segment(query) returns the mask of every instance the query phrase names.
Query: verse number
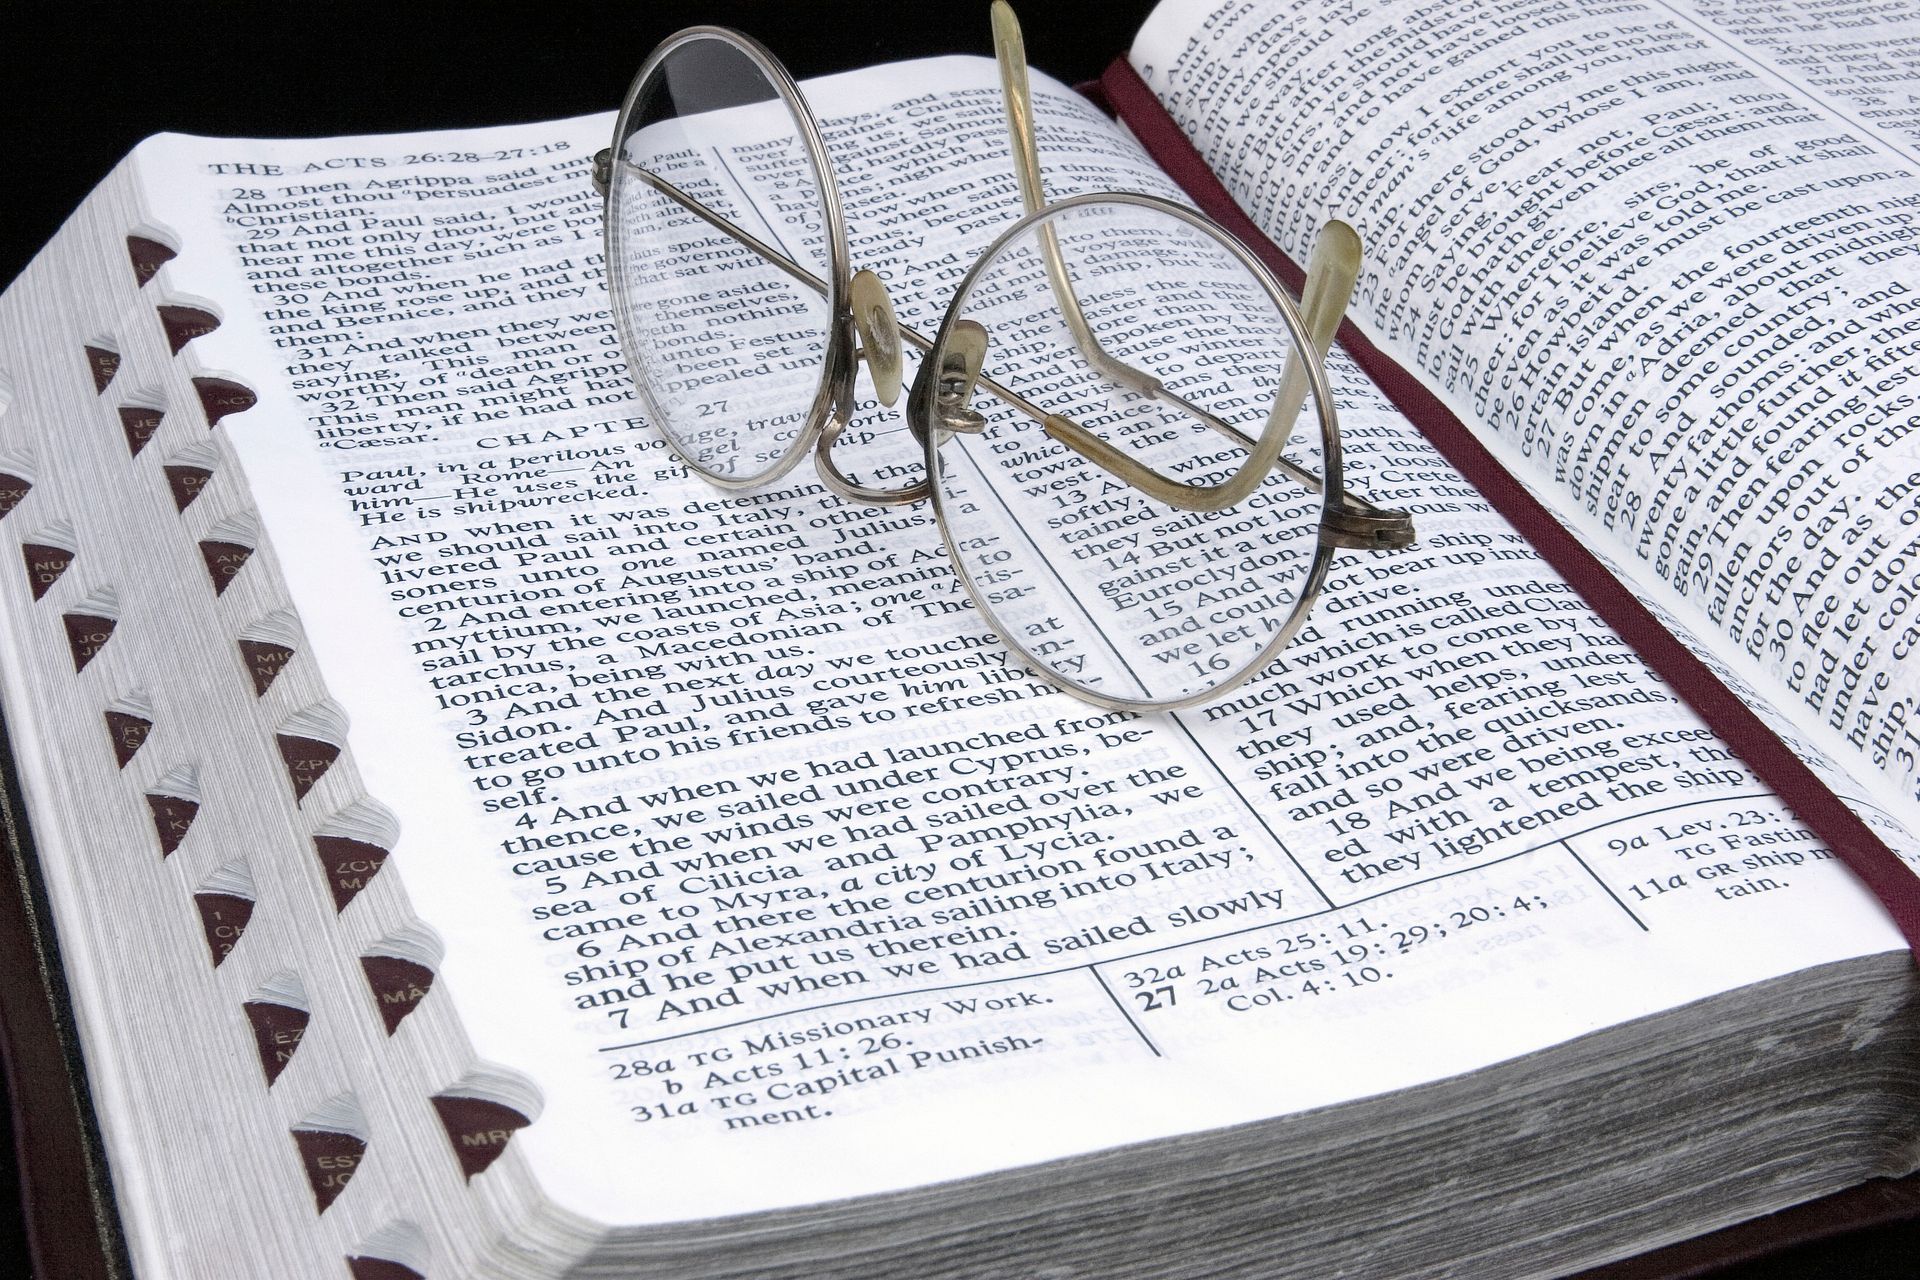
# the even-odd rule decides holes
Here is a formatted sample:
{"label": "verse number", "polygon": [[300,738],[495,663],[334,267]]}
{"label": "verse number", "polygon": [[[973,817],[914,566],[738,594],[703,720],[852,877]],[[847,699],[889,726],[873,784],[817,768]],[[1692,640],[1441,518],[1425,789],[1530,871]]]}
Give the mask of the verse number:
{"label": "verse number", "polygon": [[1169,983],[1185,975],[1181,965],[1172,965],[1163,969],[1156,966],[1144,966],[1139,970],[1127,972],[1124,976],[1126,984],[1131,988],[1138,988],[1163,983]]}
{"label": "verse number", "polygon": [[1170,983],[1147,990],[1134,992],[1134,998],[1141,1002],[1142,1012],[1153,1012],[1172,1007],[1178,1002],[1174,988]]}
{"label": "verse number", "polygon": [[613,1079],[618,1080],[641,1079],[672,1072],[675,1066],[674,1060],[669,1058],[659,1061],[639,1060],[609,1063]]}

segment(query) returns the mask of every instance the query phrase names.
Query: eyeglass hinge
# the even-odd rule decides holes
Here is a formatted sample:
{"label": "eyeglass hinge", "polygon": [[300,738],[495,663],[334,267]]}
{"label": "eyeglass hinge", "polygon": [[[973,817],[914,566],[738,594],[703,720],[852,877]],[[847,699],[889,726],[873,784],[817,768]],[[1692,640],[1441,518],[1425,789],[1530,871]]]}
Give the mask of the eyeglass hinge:
{"label": "eyeglass hinge", "polygon": [[604,200],[608,196],[610,187],[612,162],[612,148],[604,148],[594,155],[592,165],[592,184],[597,194]]}
{"label": "eyeglass hinge", "polygon": [[1321,521],[1320,540],[1323,545],[1355,549],[1378,550],[1396,549],[1411,546],[1415,541],[1415,531],[1410,513],[1380,508],[1361,510],[1342,508],[1325,513]]}

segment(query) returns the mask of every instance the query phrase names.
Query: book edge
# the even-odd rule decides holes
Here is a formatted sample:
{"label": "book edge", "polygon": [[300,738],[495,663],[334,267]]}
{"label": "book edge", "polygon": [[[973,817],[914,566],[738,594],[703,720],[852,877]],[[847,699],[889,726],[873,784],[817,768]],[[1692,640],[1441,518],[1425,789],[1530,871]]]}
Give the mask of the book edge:
{"label": "book edge", "polygon": [[[1920,883],[1896,856],[1744,703],[1661,626],[1614,576],[1558,523],[1415,375],[1379,349],[1349,317],[1340,327],[1339,340],[1374,383],[1443,455],[1460,470],[1664,679],[1725,736],[1720,700],[1734,705],[1723,714],[1740,722],[1741,738],[1727,738],[1741,757],[1845,862],[1887,908],[1914,951],[1920,954]],[[1875,1179],[1841,1192],[1581,1273],[1579,1280],[1680,1280],[1798,1246],[1880,1226],[1920,1222],[1920,1172],[1896,1179]],[[1226,223],[1296,291],[1304,281],[1303,271],[1247,218],[1123,53],[1099,79],[1076,87],[1099,108],[1122,121],[1163,169],[1206,213]],[[1647,627],[1666,636],[1645,638],[1674,656],[1658,662],[1640,643]],[[1614,617],[1623,606],[1644,616],[1644,626],[1627,630]],[[1712,717],[1695,699],[1704,683],[1716,698]],[[1780,759],[1760,768],[1748,754],[1749,744]],[[1789,790],[1774,779],[1782,765],[1799,774]],[[1699,669],[1679,679],[1669,664],[1677,659]],[[1561,564],[1569,551],[1585,562],[1577,574]],[[1474,467],[1461,466],[1455,451],[1476,451]],[[1591,593],[1617,597],[1601,609]],[[1863,874],[1855,861],[1864,854],[1873,874]],[[1566,542],[1555,556],[1541,540]],[[1482,480],[1492,480],[1505,494],[1490,494]],[[1811,802],[1819,822],[1801,809],[1803,801]],[[1511,504],[1535,518],[1516,520]],[[1903,872],[1906,883],[1888,877]]]}

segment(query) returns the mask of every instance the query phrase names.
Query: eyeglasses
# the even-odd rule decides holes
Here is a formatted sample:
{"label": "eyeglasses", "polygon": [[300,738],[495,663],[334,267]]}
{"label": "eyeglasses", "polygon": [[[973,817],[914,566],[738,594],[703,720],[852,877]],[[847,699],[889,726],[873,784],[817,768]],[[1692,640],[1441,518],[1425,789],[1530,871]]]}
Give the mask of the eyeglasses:
{"label": "eyeglasses", "polygon": [[[1108,191],[1046,202],[1023,46],[1011,9],[995,0],[993,24],[1002,102],[1023,209],[966,270],[932,338],[898,321],[886,286],[871,270],[854,271],[840,196],[819,125],[787,71],[755,40],[725,28],[693,27],[666,39],[641,66],[594,173],[605,202],[605,272],[619,338],[645,412],[691,471],[724,490],[743,490],[781,478],[811,450],[820,479],[841,497],[882,506],[931,500],[951,566],[983,619],[1038,674],[1062,690],[1109,710],[1169,710],[1211,700],[1254,676],[1302,627],[1340,548],[1392,549],[1413,543],[1412,520],[1345,491],[1339,430],[1324,359],[1359,271],[1359,238],[1343,222],[1328,223],[1311,253],[1302,301],[1296,305],[1256,256],[1223,228],[1187,207],[1150,195]],[[965,606],[926,591],[927,567],[870,540],[847,539],[807,554],[829,584],[856,575],[877,589],[874,607],[934,620]],[[904,426],[919,465],[870,462],[850,476],[833,453],[852,422],[865,450],[886,433],[868,423],[905,391]],[[966,189],[943,189],[938,172],[908,186],[931,222],[979,221]],[[1303,412],[1319,424],[1317,435],[1292,429]]]}

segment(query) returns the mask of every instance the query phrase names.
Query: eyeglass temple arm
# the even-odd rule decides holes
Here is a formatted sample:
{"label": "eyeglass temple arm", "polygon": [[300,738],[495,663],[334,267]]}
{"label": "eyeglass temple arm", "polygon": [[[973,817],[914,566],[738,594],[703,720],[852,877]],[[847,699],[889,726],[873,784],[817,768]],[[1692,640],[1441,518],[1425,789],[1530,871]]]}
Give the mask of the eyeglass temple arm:
{"label": "eyeglass temple arm", "polygon": [[[1065,431],[1061,442],[1118,475],[1121,464],[1135,468],[1157,484],[1147,491],[1158,497],[1162,486],[1172,486],[1183,510],[1192,507],[1192,496],[1209,492],[1165,478],[1138,465],[1062,415],[1051,414],[996,381],[975,371],[977,385],[1052,433]],[[825,281],[650,170],[621,157],[622,168],[699,219],[734,238],[799,283],[826,297],[829,291]],[[1410,520],[1402,513],[1385,510],[1343,490],[1342,505],[1363,523],[1383,526],[1379,534],[1367,533],[1348,545],[1373,547],[1409,545],[1413,539]],[[1235,427],[1164,389],[1161,394],[1252,453],[1258,443]],[[1316,494],[1323,489],[1321,476],[1278,455],[1258,472],[1274,468]],[[593,184],[603,198],[608,194],[614,157],[610,148],[594,156]],[[948,429],[967,430],[964,409],[968,386],[957,388],[952,412],[944,415]],[[962,362],[977,371],[984,348],[983,330],[977,338],[967,332]],[[896,324],[900,339],[923,354],[933,349],[933,342],[906,324]],[[1310,269],[1306,293],[1317,294]],[[1342,299],[1351,291],[1351,282],[1338,296]],[[1101,459],[1110,455],[1115,466]]]}
{"label": "eyeglass temple arm", "polygon": [[[779,251],[650,170],[622,157],[619,161],[623,169],[701,220],[733,237],[799,283],[826,298],[830,293],[826,282]],[[985,376],[977,376],[977,384],[1035,422],[1044,423],[1049,414],[1024,397]],[[596,190],[604,199],[609,193],[613,155],[610,148],[595,154],[593,181]],[[892,329],[903,342],[923,354],[933,350],[933,341],[909,326],[892,319]],[[864,300],[869,307],[877,304],[879,297],[856,285],[853,292],[866,295]],[[856,326],[866,340],[868,327],[856,315]],[[855,298],[855,310],[860,312],[863,299]],[[864,271],[856,274],[855,280],[872,274]],[[977,368],[977,352],[968,355]],[[870,353],[862,349],[862,358],[870,358]],[[968,429],[950,424],[953,429]]]}
{"label": "eyeglass temple arm", "polygon": [[[1128,484],[1177,509],[1219,512],[1244,500],[1276,468],[1316,494],[1324,489],[1321,479],[1280,455],[1310,389],[1326,397],[1324,361],[1356,281],[1360,262],[1359,238],[1347,224],[1335,220],[1324,227],[1309,258],[1300,306],[1312,351],[1303,359],[1298,351],[1290,352],[1264,427],[1257,439],[1163,388],[1160,396],[1181,406],[1204,424],[1238,443],[1249,454],[1236,473],[1216,486],[1193,486],[1156,472],[1064,416],[1050,414],[1043,426],[1048,435]],[[1391,549],[1412,545],[1415,534],[1410,514],[1380,507],[1342,488],[1337,508],[1323,514],[1321,540],[1331,545],[1367,549]]]}
{"label": "eyeglass temple arm", "polygon": [[[995,0],[991,7],[991,24],[1014,165],[1024,212],[1030,215],[1044,207],[1046,199],[1040,170],[1029,80],[1021,29],[1011,6],[1003,0]],[[1044,224],[1036,229],[1045,269],[1060,312],[1079,351],[1092,366],[1110,380],[1151,398],[1160,393],[1159,380],[1107,354],[1090,327],[1082,310],[1053,226]]]}
{"label": "eyeglass temple arm", "polygon": [[[1130,485],[1167,504],[1185,510],[1220,511],[1250,496],[1272,466],[1283,461],[1276,446],[1284,445],[1308,389],[1308,377],[1295,355],[1290,352],[1264,428],[1258,440],[1171,392],[1165,397],[1179,402],[1205,424],[1241,445],[1249,455],[1232,477],[1214,486],[1194,486],[1161,474],[1063,415],[1050,415],[1044,425],[1047,434]],[[1329,224],[1310,257],[1301,303],[1302,316],[1316,355],[1324,356],[1344,310],[1336,291],[1352,288],[1357,253],[1344,253],[1346,238],[1330,231],[1335,224]],[[1314,493],[1324,490],[1318,476],[1305,486]]]}
{"label": "eyeglass temple arm", "polygon": [[[1290,358],[1266,428],[1258,442],[1167,388],[1156,378],[1106,353],[1085,317],[1053,226],[1044,224],[1037,229],[1044,265],[1059,310],[1083,358],[1110,380],[1146,396],[1170,402],[1245,447],[1252,456],[1236,475],[1219,486],[1197,487],[1174,480],[1144,466],[1064,416],[1048,415],[1043,424],[1049,435],[1127,483],[1178,509],[1221,510],[1244,499],[1274,466],[1315,493],[1322,489],[1318,478],[1279,455],[1310,387],[1306,373]],[[1018,21],[1007,0],[995,0],[991,7],[992,30],[1016,174],[1025,211],[1030,214],[1045,206],[1024,41]],[[1359,266],[1359,239],[1345,223],[1330,223],[1317,243],[1302,300],[1317,357],[1323,361],[1351,293]],[[1343,546],[1402,546],[1414,541],[1410,519],[1343,491],[1341,520],[1358,527],[1333,531]]]}

